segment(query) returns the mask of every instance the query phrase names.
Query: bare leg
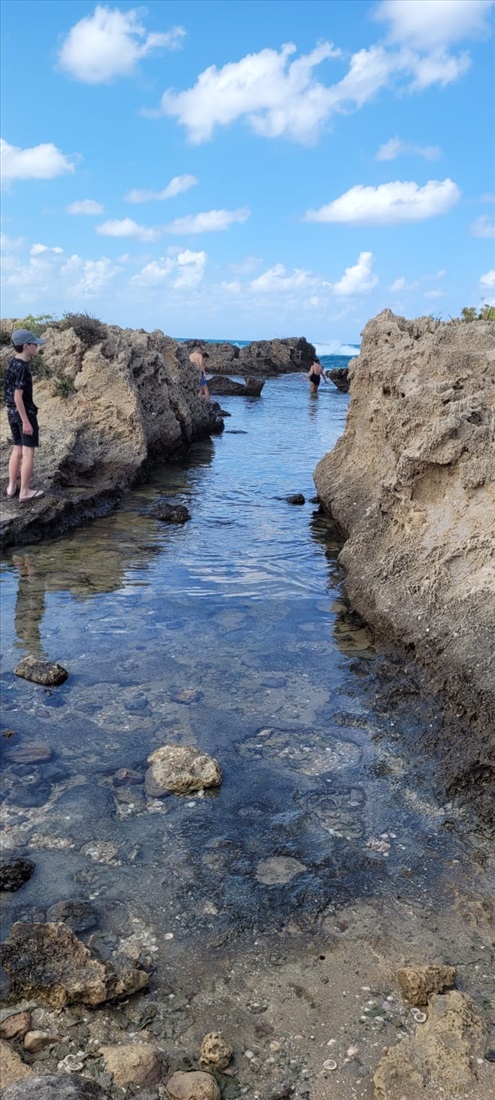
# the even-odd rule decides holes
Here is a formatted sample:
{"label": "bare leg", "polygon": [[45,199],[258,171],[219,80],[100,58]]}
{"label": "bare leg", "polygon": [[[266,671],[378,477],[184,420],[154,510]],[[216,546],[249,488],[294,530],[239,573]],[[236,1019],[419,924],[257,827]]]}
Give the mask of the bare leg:
{"label": "bare leg", "polygon": [[23,447],[22,450],[21,476],[21,480],[19,500],[28,499],[32,494],[30,487],[34,464],[34,447]]}
{"label": "bare leg", "polygon": [[18,479],[21,466],[22,454],[22,446],[14,446],[10,457],[8,471],[9,469],[9,482],[7,490],[7,496],[14,496],[16,492]]}

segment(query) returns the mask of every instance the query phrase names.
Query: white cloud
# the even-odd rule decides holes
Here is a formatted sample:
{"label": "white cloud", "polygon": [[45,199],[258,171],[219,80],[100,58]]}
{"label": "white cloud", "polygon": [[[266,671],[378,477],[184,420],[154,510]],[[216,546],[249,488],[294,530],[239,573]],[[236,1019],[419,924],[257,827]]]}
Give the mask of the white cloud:
{"label": "white cloud", "polygon": [[438,46],[443,46],[461,39],[475,37],[486,34],[488,30],[488,19],[494,0],[382,0],[375,12],[374,18],[389,25],[388,36],[391,41],[410,45],[418,49],[431,50]]}
{"label": "white cloud", "polygon": [[36,256],[51,252],[55,254],[63,254],[64,251],[63,248],[57,246],[53,247],[50,247],[40,243],[36,243],[31,246],[30,252],[31,256]]}
{"label": "white cloud", "polygon": [[413,181],[406,182],[396,181],[383,184],[376,187],[359,185],[353,187],[338,198],[317,210],[308,210],[303,220],[313,222],[377,225],[381,226],[420,221],[446,213],[457,203],[460,197],[460,190],[450,178],[442,181],[430,180],[423,188]]}
{"label": "white cloud", "polygon": [[0,249],[4,255],[11,252],[16,251],[22,247],[24,243],[24,238],[10,238],[2,232],[0,235]]}
{"label": "white cloud", "polygon": [[444,297],[446,293],[439,288],[434,288],[424,293],[424,297],[427,299],[438,299]]}
{"label": "white cloud", "polygon": [[389,290],[393,293],[400,293],[406,291],[411,291],[417,289],[420,284],[417,280],[408,283],[405,277],[399,277],[390,285]]}
{"label": "white cloud", "polygon": [[262,265],[262,260],[258,257],[250,255],[247,256],[241,261],[237,263],[233,263],[229,265],[231,271],[236,275],[249,275]]}
{"label": "white cloud", "polygon": [[[60,275],[64,280],[68,280],[70,285],[69,293],[73,298],[79,295],[92,296],[101,293],[115,276],[122,270],[108,258],[103,257],[95,261],[82,259],[75,253],[60,270]],[[75,278],[75,282],[71,281]]]}
{"label": "white cloud", "polygon": [[174,234],[191,234],[207,232],[215,232],[227,230],[233,224],[238,223],[243,224],[250,216],[250,211],[246,208],[240,208],[232,211],[226,210],[212,210],[176,219],[164,227],[166,232]]}
{"label": "white cloud", "polygon": [[470,226],[470,234],[475,237],[482,238],[495,238],[495,223],[486,214],[481,216]]}
{"label": "white cloud", "polygon": [[155,241],[160,235],[160,229],[155,227],[147,227],[140,225],[130,218],[126,218],[119,220],[110,220],[97,227],[97,233],[101,235],[116,237],[129,237],[138,239],[144,241]]}
{"label": "white cloud", "polygon": [[266,137],[288,136],[294,140],[306,144],[315,140],[329,113],[331,106],[331,91],[315,79],[314,70],[322,61],[341,56],[340,52],[328,41],[316,47],[312,52],[290,61],[297,48],[292,44],[283,45],[280,52],[269,48],[247,55],[239,61],[229,63],[218,70],[214,64],[202,72],[192,88],[179,93],[169,90],[163,94],[160,105],[160,113],[177,118],[187,129],[190,140],[196,144],[210,139],[216,126],[227,126],[243,116],[253,130]]}
{"label": "white cloud", "polygon": [[379,161],[390,161],[395,159],[400,156],[419,156],[429,161],[439,159],[442,154],[441,149],[437,146],[423,146],[395,137],[380,146],[376,154],[375,159]]}
{"label": "white cloud", "polygon": [[16,179],[51,179],[66,173],[74,171],[74,164],[52,143],[46,143],[24,149],[13,146],[0,138],[1,164],[1,174],[3,183],[8,183]]}
{"label": "white cloud", "polygon": [[446,50],[439,48],[424,56],[413,54],[409,55],[405,54],[405,58],[409,56],[408,66],[413,75],[413,81],[409,90],[419,92],[437,83],[444,87],[466,74],[471,64],[469,54],[464,52],[457,57],[450,55]]}
{"label": "white cloud", "polygon": [[92,199],[86,199],[84,200],[76,200],[65,207],[65,212],[71,215],[84,215],[88,216],[99,215],[104,212],[104,205]]}
{"label": "white cloud", "polygon": [[175,257],[168,256],[149,263],[137,274],[131,280],[131,284],[148,289],[157,288],[167,283],[175,289],[194,289],[200,284],[204,276],[207,260],[207,253],[203,251],[195,252],[187,250],[179,251]]}
{"label": "white cloud", "polygon": [[136,8],[125,12],[98,5],[93,14],[85,17],[72,27],[64,41],[59,53],[59,61],[62,68],[74,78],[90,84],[110,82],[113,78],[132,74],[139,61],[155,50],[162,48],[176,49],[186,33],[182,27],[177,27],[166,33],[148,33],[140,20],[146,9]]}
{"label": "white cloud", "polygon": [[133,203],[139,203],[151,201],[160,201],[172,198],[186,191],[199,182],[197,178],[192,175],[185,174],[174,177],[166,187],[160,191],[134,189],[128,192],[125,197],[125,201]]}
{"label": "white cloud", "polygon": [[490,289],[495,288],[495,269],[493,269],[481,276],[480,281],[480,286],[486,288]]}
{"label": "white cloud", "polygon": [[372,271],[374,258],[372,253],[368,251],[361,252],[355,265],[346,268],[344,274],[338,282],[334,284],[332,288],[334,293],[340,296],[350,296],[358,294],[368,293],[375,288],[379,281],[378,276]]}
{"label": "white cloud", "polygon": [[[321,279],[302,269],[294,269],[292,273],[288,274],[283,264],[278,263],[253,280],[249,284],[251,291],[266,293],[304,291],[322,285]],[[322,283],[328,287],[330,283]]]}

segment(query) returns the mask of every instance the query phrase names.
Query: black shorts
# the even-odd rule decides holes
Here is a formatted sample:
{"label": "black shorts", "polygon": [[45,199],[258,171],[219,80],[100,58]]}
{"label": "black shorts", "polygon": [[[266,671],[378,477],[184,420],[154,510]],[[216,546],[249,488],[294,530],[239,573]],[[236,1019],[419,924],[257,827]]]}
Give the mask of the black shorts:
{"label": "black shorts", "polygon": [[28,419],[33,428],[33,433],[30,435],[23,433],[21,417],[18,413],[8,413],[8,419],[14,446],[18,446],[31,448],[35,448],[39,446],[39,430],[37,416],[33,413],[28,413]]}

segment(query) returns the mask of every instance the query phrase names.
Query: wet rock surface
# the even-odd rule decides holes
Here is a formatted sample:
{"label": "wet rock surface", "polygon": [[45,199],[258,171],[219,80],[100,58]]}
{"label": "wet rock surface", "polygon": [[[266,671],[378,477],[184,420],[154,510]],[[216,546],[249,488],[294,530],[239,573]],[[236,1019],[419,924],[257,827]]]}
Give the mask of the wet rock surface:
{"label": "wet rock surface", "polygon": [[220,785],[222,781],[222,772],[216,760],[192,747],[168,745],[156,750],[148,758],[148,762],[151,766],[146,774],[145,783],[147,793],[153,797],[158,797],[169,792],[185,794]]}
{"label": "wet rock surface", "polygon": [[164,522],[175,524],[182,524],[186,522],[191,518],[190,513],[186,507],[179,505],[172,505],[165,503],[159,503],[150,508],[150,515]]}
{"label": "wet rock surface", "polygon": [[[255,376],[269,377],[282,373],[308,371],[317,354],[314,346],[301,336],[265,341],[256,341],[240,348],[236,345],[227,343],[208,344],[208,370],[211,374]],[[178,353],[182,361],[186,361],[193,348],[199,343],[195,340],[187,340],[180,343]]]}
{"label": "wet rock surface", "polygon": [[342,368],[334,368],[326,371],[326,375],[328,378],[337,388],[341,392],[348,393],[350,384],[349,369],[347,366]]}
{"label": "wet rock surface", "polygon": [[31,877],[35,869],[35,863],[29,858],[15,854],[9,854],[5,850],[0,857],[0,890],[14,892],[20,889]]}
{"label": "wet rock surface", "polygon": [[208,379],[208,386],[211,394],[215,395],[230,396],[238,396],[255,397],[261,394],[264,384],[264,379],[259,379],[247,377],[244,384],[224,376],[219,375],[215,375]]}
{"label": "wet rock surface", "polygon": [[400,969],[397,975],[398,982],[402,995],[407,1002],[416,1006],[422,1006],[427,1004],[431,993],[441,993],[453,986],[457,975],[456,968],[451,966],[428,966],[416,968],[409,967]]}

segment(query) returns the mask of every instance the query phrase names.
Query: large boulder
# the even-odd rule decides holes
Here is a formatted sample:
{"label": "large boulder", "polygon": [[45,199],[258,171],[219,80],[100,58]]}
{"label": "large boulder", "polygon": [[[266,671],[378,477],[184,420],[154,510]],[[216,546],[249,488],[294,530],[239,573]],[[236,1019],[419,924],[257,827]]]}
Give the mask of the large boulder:
{"label": "large boulder", "polygon": [[259,379],[247,377],[245,383],[236,381],[226,376],[219,375],[215,375],[208,379],[208,385],[210,392],[215,395],[230,396],[244,396],[255,397],[261,394],[264,384],[264,379]]}
{"label": "large boulder", "polygon": [[437,742],[447,789],[467,788],[474,794],[479,810],[491,818],[495,767],[495,663],[492,658],[495,629],[495,459],[494,433],[495,397],[495,323],[486,321],[441,323],[430,318],[409,321],[386,310],[364,328],[360,355],[350,364],[350,403],[345,432],[332,452],[321,459],[314,476],[323,510],[332,515],[348,538],[340,557],[347,571],[346,587],[354,608],[380,633],[404,644],[421,661],[435,688],[443,691],[453,704],[448,726]]}

